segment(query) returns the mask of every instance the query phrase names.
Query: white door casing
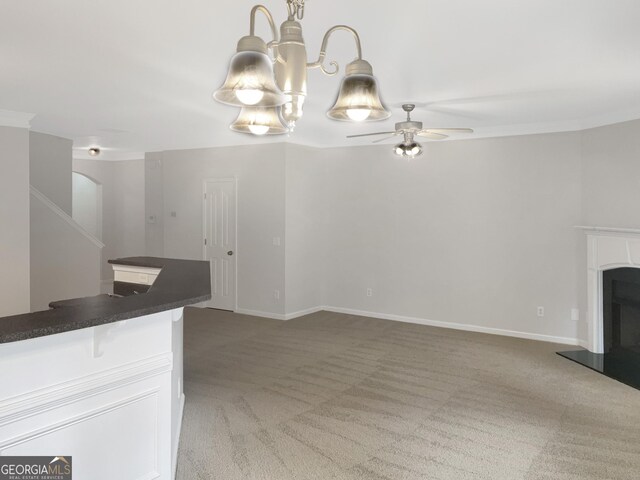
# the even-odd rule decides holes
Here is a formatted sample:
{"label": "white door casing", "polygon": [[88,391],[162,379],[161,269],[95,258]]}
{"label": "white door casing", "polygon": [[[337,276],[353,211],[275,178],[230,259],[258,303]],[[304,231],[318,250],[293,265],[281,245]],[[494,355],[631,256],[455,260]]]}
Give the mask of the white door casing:
{"label": "white door casing", "polygon": [[236,310],[236,276],[237,254],[236,250],[237,182],[236,178],[205,179],[203,187],[203,259],[210,261],[212,297],[208,303],[209,307],[227,310]]}

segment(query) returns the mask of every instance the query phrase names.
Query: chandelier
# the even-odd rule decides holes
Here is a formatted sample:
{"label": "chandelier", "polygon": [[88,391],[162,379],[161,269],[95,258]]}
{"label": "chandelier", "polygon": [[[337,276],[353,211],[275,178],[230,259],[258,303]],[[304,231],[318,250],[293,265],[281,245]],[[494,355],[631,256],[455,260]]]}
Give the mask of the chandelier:
{"label": "chandelier", "polygon": [[[300,21],[304,16],[304,0],[287,0],[288,18],[280,27],[279,36],[273,17],[267,8],[261,5],[254,6],[250,15],[250,33],[239,40],[236,54],[232,57],[225,82],[213,95],[214,99],[222,103],[242,108],[239,115],[230,127],[234,131],[257,135],[290,133],[302,116],[304,102],[307,95],[307,69],[320,69],[325,75],[332,76],[338,73],[339,67],[335,61],[331,61],[329,69],[324,65],[329,37],[335,32],[341,30],[351,32],[356,44],[357,58],[346,66],[346,71],[335,102],[326,115],[333,120],[358,122],[383,120],[391,115],[380,99],[378,82],[374,76],[371,64],[362,58],[362,50],[359,35],[353,28],[345,25],[337,25],[329,29],[324,35],[318,60],[312,63],[307,63],[307,54]],[[273,39],[267,43],[255,34],[255,23],[258,12],[264,14],[270,26]]]}

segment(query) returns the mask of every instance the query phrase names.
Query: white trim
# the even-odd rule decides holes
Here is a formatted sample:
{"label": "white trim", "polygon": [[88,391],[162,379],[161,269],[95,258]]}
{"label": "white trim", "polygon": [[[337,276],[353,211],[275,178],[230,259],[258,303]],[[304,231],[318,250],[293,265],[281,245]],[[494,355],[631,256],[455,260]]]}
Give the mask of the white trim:
{"label": "white trim", "polygon": [[273,313],[247,309],[240,308],[236,308],[234,312],[240,314],[272,319],[281,320],[287,320],[286,315],[282,314]]}
{"label": "white trim", "polygon": [[75,379],[2,400],[0,404],[0,427],[71,403],[75,403],[87,398],[123,387],[130,384],[171,371],[173,367],[173,359],[172,354],[162,354],[115,367],[107,370],[91,374]]}
{"label": "white trim", "polygon": [[72,159],[102,161],[120,161],[143,160],[145,159],[145,152],[140,152],[117,151],[101,148],[100,156],[93,156],[89,155],[88,150],[91,147],[73,147]]}
{"label": "white trim", "polygon": [[588,350],[589,348],[589,342],[586,340],[578,340],[578,345]]}
{"label": "white trim", "polygon": [[587,245],[587,295],[588,303],[587,314],[588,338],[587,349],[594,353],[604,353],[604,324],[603,301],[603,271],[619,268],[640,268],[638,257],[640,256],[640,230],[623,228],[595,227],[582,227],[586,233]]}
{"label": "white trim", "polygon": [[254,316],[258,317],[267,318],[286,321],[290,320],[314,313],[325,310],[327,310],[327,307],[321,306],[318,306],[309,308],[286,314],[280,314],[269,312],[260,311],[240,308],[236,309],[235,313]]}
{"label": "white trim", "polygon": [[179,412],[177,422],[178,420],[175,436],[173,440],[172,465],[172,478],[175,479],[177,472],[177,463],[179,448],[179,443],[183,418],[185,401],[185,396],[183,392],[180,398]]}
{"label": "white trim", "polygon": [[289,320],[293,319],[318,312],[324,310],[326,310],[326,308],[322,306],[315,306],[317,307],[312,307],[307,309],[301,310],[294,312],[283,315],[285,320]]}
{"label": "white trim", "polygon": [[31,127],[30,121],[35,117],[35,114],[30,113],[7,110],[0,109],[0,126],[4,127],[8,127],[23,128],[30,129]]}
{"label": "white trim", "polygon": [[417,317],[413,317],[358,310],[339,307],[327,307],[322,308],[328,312],[342,313],[396,321],[437,327],[497,335],[563,344],[572,345],[579,345],[579,340],[575,338],[552,336],[548,335],[517,331],[467,324],[431,320]]}
{"label": "white trim", "polygon": [[66,222],[77,231],[99,248],[103,248],[106,246],[100,240],[85,230],[69,215],[47,197],[30,184],[30,194],[39,200],[51,211]]}
{"label": "white trim", "polygon": [[[0,441],[0,450],[7,450],[28,442],[74,426],[105,415],[150,398],[154,398],[157,406],[160,388],[154,388],[128,397],[122,400],[110,403],[81,414],[63,420],[12,438]],[[137,479],[138,480],[151,480],[160,477],[158,461],[158,454],[157,439],[156,437],[154,461],[155,460],[154,470]],[[155,430],[158,431],[158,418],[156,414],[156,421]]]}
{"label": "white trim", "polygon": [[594,235],[599,235],[612,236],[612,234],[617,234],[627,236],[630,234],[635,235],[640,235],[640,229],[629,228],[609,227],[587,226],[575,226],[574,228],[580,229],[585,231],[589,234]]}
{"label": "white trim", "polygon": [[585,341],[575,338],[553,336],[549,335],[518,331],[460,323],[439,321],[421,318],[352,309],[348,308],[328,306],[318,306],[286,314],[281,314],[245,309],[238,309],[235,313],[279,320],[289,320],[321,311],[347,314],[423,325],[466,331],[513,337],[546,342],[570,345],[584,345]]}

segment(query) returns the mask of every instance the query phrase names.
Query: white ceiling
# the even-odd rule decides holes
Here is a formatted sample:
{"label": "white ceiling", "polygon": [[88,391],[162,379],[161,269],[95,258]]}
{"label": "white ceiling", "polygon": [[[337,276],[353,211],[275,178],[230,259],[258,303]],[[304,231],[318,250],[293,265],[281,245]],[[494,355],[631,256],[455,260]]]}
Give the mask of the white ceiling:
{"label": "white ceiling", "polygon": [[[339,77],[325,77],[317,70],[309,71],[309,93],[302,121],[287,141],[315,146],[362,145],[371,140],[347,140],[344,135],[391,129],[403,117],[399,105],[408,101],[420,104],[413,117],[432,127],[462,126],[476,129],[475,137],[572,130],[640,117],[640,2],[636,0],[408,0],[401,2],[360,0],[307,0],[304,28],[310,62],[316,59],[324,31],[339,22],[357,28],[362,38],[364,58],[372,63],[386,102],[395,112],[388,121],[356,125],[330,121],[325,115],[337,93]],[[214,102],[210,94],[221,84],[238,39],[248,33],[251,1],[179,0],[67,0],[45,1],[3,0],[0,18],[0,109],[35,113],[32,129],[74,139],[77,148],[98,144],[113,158],[131,158],[136,152],[282,141],[283,137],[256,138],[228,131],[237,110]],[[329,44],[328,60],[335,59],[343,66],[356,56],[351,36],[339,31]],[[264,0],[278,22],[285,20],[285,0]],[[258,18],[258,32],[266,38],[268,30],[264,18]]]}

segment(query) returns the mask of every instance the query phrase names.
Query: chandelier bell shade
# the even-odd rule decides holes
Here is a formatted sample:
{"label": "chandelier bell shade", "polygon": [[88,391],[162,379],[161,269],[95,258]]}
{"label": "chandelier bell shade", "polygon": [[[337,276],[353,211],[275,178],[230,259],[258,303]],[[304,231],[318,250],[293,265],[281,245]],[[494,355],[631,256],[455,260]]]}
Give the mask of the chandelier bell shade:
{"label": "chandelier bell shade", "polygon": [[327,113],[330,119],[345,121],[374,121],[387,119],[392,114],[383,105],[379,95],[379,88],[377,80],[373,75],[373,70],[370,64],[364,60],[356,60],[347,66],[346,75],[341,84],[337,99],[334,105]]}
{"label": "chandelier bell shade", "polygon": [[237,132],[251,134],[260,136],[263,135],[275,135],[288,133],[289,130],[287,126],[283,124],[279,114],[280,107],[244,107],[235,121],[230,125],[230,129]]}
{"label": "chandelier bell shade", "polygon": [[[328,117],[335,120],[358,122],[383,120],[389,117],[390,113],[380,99],[380,89],[371,65],[363,59],[360,37],[354,29],[345,25],[336,25],[325,33],[317,62],[307,62],[307,53],[300,21],[304,18],[305,0],[287,0],[288,19],[277,30],[273,17],[267,8],[261,5],[254,6],[250,15],[250,33],[238,42],[237,53],[232,57],[225,82],[213,95],[214,99],[222,103],[246,109],[231,126],[232,130],[256,134],[279,133],[283,125],[289,132],[293,130],[303,114],[303,108],[307,94],[307,70],[320,69],[325,75],[332,76],[338,73],[338,64],[332,60],[326,67],[325,62],[329,38],[337,30],[351,32],[356,45],[357,58],[347,66],[334,106],[327,112]],[[275,116],[279,122],[279,127],[271,117],[267,132],[264,125],[250,124],[244,121],[247,114],[263,118],[266,110],[251,111],[252,107],[265,108],[281,107]],[[267,43],[255,34],[255,22],[258,13],[262,13],[268,21],[273,39]]]}
{"label": "chandelier bell shade", "polygon": [[269,107],[282,105],[285,101],[284,95],[275,82],[272,62],[266,53],[267,47],[263,40],[255,36],[242,37],[238,44],[238,50],[231,60],[226,80],[220,89],[214,93],[214,98],[219,102],[238,107],[251,106]]}

